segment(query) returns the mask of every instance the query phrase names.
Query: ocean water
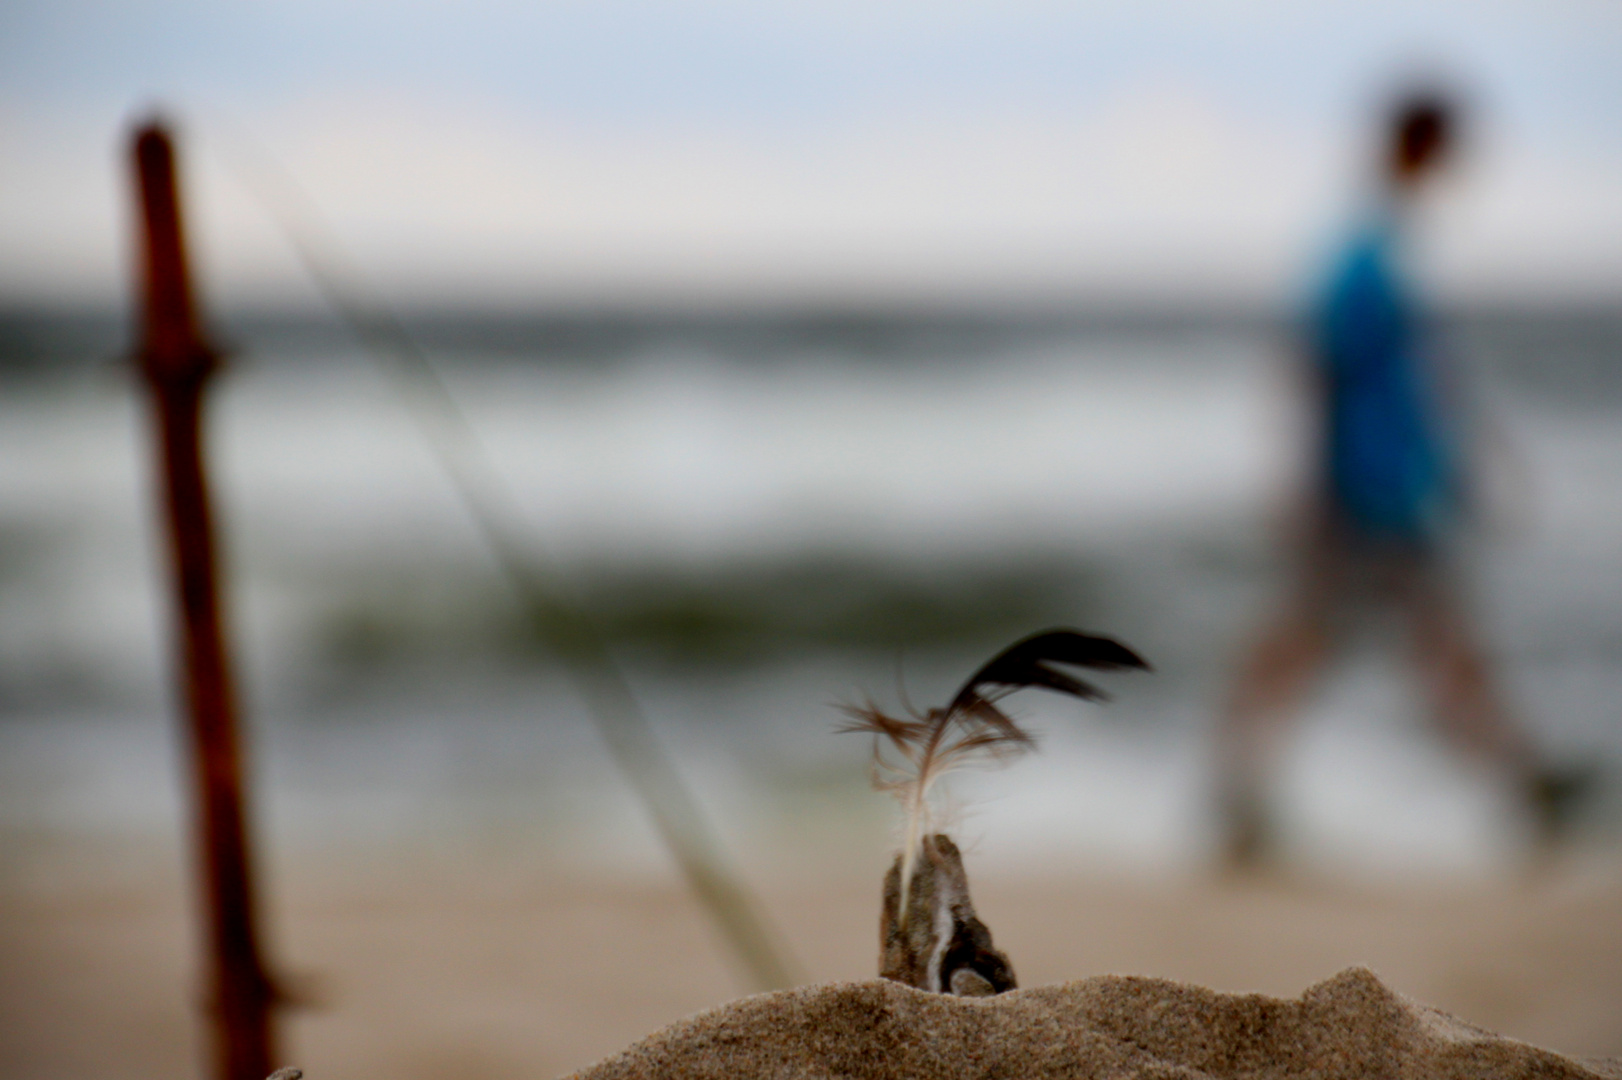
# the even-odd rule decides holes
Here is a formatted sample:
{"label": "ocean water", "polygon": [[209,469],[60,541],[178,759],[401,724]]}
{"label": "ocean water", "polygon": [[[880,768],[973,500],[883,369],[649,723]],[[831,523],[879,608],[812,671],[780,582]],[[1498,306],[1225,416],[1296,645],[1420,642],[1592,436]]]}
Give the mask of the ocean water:
{"label": "ocean water", "polygon": [[[421,323],[428,350],[499,472],[528,542],[597,610],[656,730],[746,874],[853,852],[882,866],[894,811],[869,785],[865,740],[835,733],[840,702],[937,704],[992,650],[1039,627],[1068,624],[1120,636],[1152,660],[1155,674],[1102,676],[1115,700],[1100,707],[1032,692],[1013,701],[1042,737],[1038,754],[950,779],[941,810],[982,865],[1160,874],[1204,873],[1212,853],[1209,770],[1212,720],[1238,660],[1283,586],[1282,532],[1305,472],[1306,430],[1285,331],[1265,321],[1202,319],[1026,324],[899,318],[874,322]],[[213,392],[208,425],[259,830],[275,860],[292,852],[442,845],[630,873],[673,873],[639,807],[516,601],[391,382],[356,346],[316,322],[225,322],[237,350]],[[11,874],[31,873],[59,840],[139,838],[177,844],[185,826],[182,745],[172,716],[164,568],[154,528],[144,399],[118,360],[116,327],[10,317],[0,404],[0,839]],[[1459,569],[1506,695],[1546,754],[1622,774],[1622,319],[1497,317],[1464,322],[1453,335],[1480,418],[1484,524],[1459,546]],[[1496,779],[1453,754],[1428,726],[1396,623],[1373,621],[1302,710],[1273,788],[1287,857],[1304,868],[1349,878],[1478,877],[1510,873],[1526,855],[1526,827]],[[1604,790],[1580,822],[1580,844],[1611,852],[1622,810]]]}

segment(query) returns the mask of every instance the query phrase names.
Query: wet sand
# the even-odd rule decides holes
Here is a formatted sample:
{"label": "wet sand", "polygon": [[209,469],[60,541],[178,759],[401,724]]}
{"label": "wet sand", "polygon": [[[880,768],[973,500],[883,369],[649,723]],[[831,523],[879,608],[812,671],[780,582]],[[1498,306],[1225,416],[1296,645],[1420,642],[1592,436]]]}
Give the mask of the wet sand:
{"label": "wet sand", "polygon": [[[275,864],[268,912],[274,953],[311,1004],[288,1017],[285,1056],[313,1080],[554,1077],[588,1066],[687,1016],[735,999],[749,989],[728,966],[703,915],[673,882],[583,874],[450,846],[391,855],[330,852]],[[1087,874],[996,880],[978,874],[970,857],[976,903],[1027,989],[1112,973],[1171,979],[1224,991],[1292,998],[1349,966],[1366,966],[1393,991],[1504,1035],[1579,1057],[1622,1055],[1622,874],[1614,864],[1556,867],[1541,878],[1427,889],[1363,891],[1290,879],[1142,881]],[[59,843],[37,850],[8,844],[0,878],[0,1075],[14,1080],[200,1076],[195,976],[180,861],[172,850],[82,849],[69,858]],[[814,982],[863,980],[874,974],[879,857],[872,866],[819,864],[760,884],[772,917]]]}

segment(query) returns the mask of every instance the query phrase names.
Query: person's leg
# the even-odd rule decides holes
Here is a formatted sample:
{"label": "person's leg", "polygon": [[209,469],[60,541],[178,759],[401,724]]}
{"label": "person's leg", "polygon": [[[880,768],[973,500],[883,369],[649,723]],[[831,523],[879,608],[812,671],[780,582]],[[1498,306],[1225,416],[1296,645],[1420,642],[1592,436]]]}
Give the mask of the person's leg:
{"label": "person's leg", "polygon": [[1432,716],[1440,732],[1465,754],[1487,761],[1513,777],[1532,769],[1536,757],[1530,742],[1503,705],[1486,658],[1475,637],[1457,592],[1440,567],[1424,556],[1412,556],[1403,567],[1397,597],[1409,611],[1414,633],[1415,660],[1431,701]]}
{"label": "person's leg", "polygon": [[1573,807],[1592,786],[1593,776],[1588,771],[1552,769],[1541,757],[1525,731],[1504,705],[1487,659],[1474,634],[1456,590],[1441,568],[1421,558],[1407,568],[1402,594],[1411,613],[1415,637],[1415,659],[1430,694],[1434,721],[1440,732],[1462,752],[1490,764],[1518,790],[1542,842],[1554,840],[1568,823]]}
{"label": "person's leg", "polygon": [[1218,724],[1216,755],[1216,789],[1223,862],[1232,868],[1256,863],[1264,854],[1272,839],[1263,795],[1279,746],[1301,701],[1326,662],[1331,645],[1329,615],[1344,568],[1339,548],[1327,541],[1306,552],[1282,611],[1270,622],[1248,655]]}

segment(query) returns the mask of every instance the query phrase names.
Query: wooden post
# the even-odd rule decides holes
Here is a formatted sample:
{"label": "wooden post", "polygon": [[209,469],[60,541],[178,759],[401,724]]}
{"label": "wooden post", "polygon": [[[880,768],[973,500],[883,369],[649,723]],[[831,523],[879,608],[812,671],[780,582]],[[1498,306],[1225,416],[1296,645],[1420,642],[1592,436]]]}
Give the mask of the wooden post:
{"label": "wooden post", "polygon": [[138,360],[151,391],[159,432],[160,468],[179,615],[180,654],[194,771],[196,827],[208,925],[208,1008],[214,1027],[215,1080],[264,1080],[272,1065],[273,1045],[270,1013],[275,997],[257,942],[251,860],[247,841],[233,683],[221,625],[211,515],[200,441],[200,416],[204,384],[219,362],[199,333],[188,274],[170,137],[156,122],[137,131],[133,150],[142,199],[144,226],[144,336]]}

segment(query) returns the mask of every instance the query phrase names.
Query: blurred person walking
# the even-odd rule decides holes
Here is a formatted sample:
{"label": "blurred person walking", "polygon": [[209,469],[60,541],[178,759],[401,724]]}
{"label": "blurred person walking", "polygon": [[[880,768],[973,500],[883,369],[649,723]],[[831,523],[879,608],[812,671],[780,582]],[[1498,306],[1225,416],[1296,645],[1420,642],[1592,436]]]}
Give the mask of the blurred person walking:
{"label": "blurred person walking", "polygon": [[1367,600],[1397,609],[1409,626],[1413,660],[1423,680],[1436,727],[1458,750],[1495,768],[1518,790],[1542,842],[1557,835],[1582,784],[1576,775],[1548,768],[1506,708],[1468,618],[1447,549],[1467,513],[1469,496],[1455,413],[1446,408],[1429,322],[1405,272],[1403,242],[1420,193],[1446,162],[1454,146],[1454,110],[1444,98],[1428,93],[1407,96],[1392,113],[1377,202],[1334,266],[1303,342],[1321,431],[1317,476],[1289,593],[1247,658],[1219,723],[1217,791],[1224,861],[1232,867],[1253,864],[1266,854],[1275,837],[1264,797],[1264,786],[1295,709],[1334,653],[1350,613]]}

